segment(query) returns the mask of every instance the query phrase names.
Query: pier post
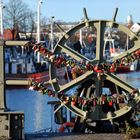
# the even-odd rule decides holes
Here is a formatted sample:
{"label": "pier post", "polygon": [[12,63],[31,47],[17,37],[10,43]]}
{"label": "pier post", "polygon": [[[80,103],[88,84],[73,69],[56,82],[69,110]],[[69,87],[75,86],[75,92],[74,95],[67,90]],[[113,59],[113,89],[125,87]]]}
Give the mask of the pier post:
{"label": "pier post", "polygon": [[0,65],[1,63],[0,70],[0,112],[5,110],[6,109],[7,109],[5,101],[5,74],[4,70],[5,72],[4,61],[4,41],[2,40],[0,40]]}
{"label": "pier post", "polygon": [[[0,40],[0,65],[1,63],[0,70],[0,140],[2,137],[2,139],[6,137],[8,139],[19,140],[23,140],[24,138],[24,113],[22,112],[13,111],[7,110],[6,103],[5,87],[6,83],[5,78],[5,61],[4,63],[5,57],[5,50],[4,52],[6,41]],[[6,42],[9,43],[12,47],[12,43],[14,44],[15,42]],[[11,84],[11,81],[7,81],[7,83],[10,82]],[[21,82],[21,84],[24,84],[24,82]],[[24,42],[20,42],[21,44]],[[18,41],[17,44],[19,43]]]}

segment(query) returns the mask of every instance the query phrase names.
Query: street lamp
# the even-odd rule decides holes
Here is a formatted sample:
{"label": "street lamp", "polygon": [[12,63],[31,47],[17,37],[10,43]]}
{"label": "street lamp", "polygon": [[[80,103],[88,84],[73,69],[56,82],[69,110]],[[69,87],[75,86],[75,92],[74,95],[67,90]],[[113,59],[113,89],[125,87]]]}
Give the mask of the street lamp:
{"label": "street lamp", "polygon": [[3,4],[2,0],[0,0],[0,19],[1,25],[0,30],[1,28],[1,39],[4,39],[3,26],[3,8],[5,8]]}
{"label": "street lamp", "polygon": [[[40,10],[42,2],[42,0],[38,0],[37,13],[37,43],[40,43]],[[37,56],[37,61],[40,62],[40,53],[38,51]]]}
{"label": "street lamp", "polygon": [[51,19],[51,50],[53,53],[54,45],[54,35],[53,30],[54,20],[54,16],[52,16]]}

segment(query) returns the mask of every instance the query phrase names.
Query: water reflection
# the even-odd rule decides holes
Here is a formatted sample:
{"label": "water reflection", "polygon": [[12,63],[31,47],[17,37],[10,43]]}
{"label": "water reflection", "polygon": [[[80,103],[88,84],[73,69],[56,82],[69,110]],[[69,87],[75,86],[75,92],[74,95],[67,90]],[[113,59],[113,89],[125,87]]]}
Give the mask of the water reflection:
{"label": "water reflection", "polygon": [[118,78],[119,76],[121,80],[122,79],[124,81],[125,81],[134,87],[140,89],[140,72],[133,72],[129,73],[123,74],[118,74]]}
{"label": "water reflection", "polygon": [[22,111],[25,113],[25,132],[33,132],[38,131],[42,129],[50,128],[50,124],[49,122],[51,121],[50,112],[50,108],[47,103],[48,101],[55,100],[52,98],[44,95],[44,96],[35,91],[31,91],[27,89],[15,89],[13,90],[6,90],[6,101],[7,107],[11,109],[11,110]]}
{"label": "water reflection", "polygon": [[[49,97],[46,95],[42,95],[35,91],[31,91],[27,89],[16,89],[12,90],[6,90],[6,99],[7,107],[11,109],[11,110],[24,111],[25,115],[25,132],[33,132],[48,128],[49,130],[51,123],[51,114],[50,110],[51,110],[50,106],[48,106],[47,102],[55,99],[50,97]],[[117,75],[124,81],[126,81],[133,86],[140,89],[140,72],[134,72],[136,73],[121,74]],[[71,94],[71,92],[67,94]]]}

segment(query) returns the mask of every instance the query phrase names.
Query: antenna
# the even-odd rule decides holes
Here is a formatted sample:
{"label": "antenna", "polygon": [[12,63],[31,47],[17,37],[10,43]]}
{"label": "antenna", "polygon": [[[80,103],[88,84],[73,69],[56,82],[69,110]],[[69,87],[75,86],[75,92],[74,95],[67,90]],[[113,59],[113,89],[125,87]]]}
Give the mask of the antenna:
{"label": "antenna", "polygon": [[86,26],[87,28],[89,25],[89,19],[87,13],[86,8],[83,9],[84,15],[85,20],[84,18]]}
{"label": "antenna", "polygon": [[118,12],[118,8],[116,8],[113,18],[114,23],[116,21],[116,17]]}

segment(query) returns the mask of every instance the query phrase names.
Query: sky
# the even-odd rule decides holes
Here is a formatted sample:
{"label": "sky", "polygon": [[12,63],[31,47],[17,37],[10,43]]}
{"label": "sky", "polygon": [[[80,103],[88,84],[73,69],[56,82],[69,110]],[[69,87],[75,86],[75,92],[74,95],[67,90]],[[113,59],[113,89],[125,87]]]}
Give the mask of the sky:
{"label": "sky", "polygon": [[[79,21],[84,17],[83,12],[83,8],[86,8],[88,15],[89,18],[92,19],[101,19],[110,20],[112,19],[116,8],[118,8],[118,13],[116,19],[117,22],[126,22],[127,16],[131,14],[134,22],[140,22],[140,0],[42,0],[43,2],[41,8],[41,14],[42,18],[44,16],[48,18],[51,18],[53,15],[55,18],[55,20],[60,20],[68,22]],[[31,10],[36,11],[37,11],[37,1],[39,0],[21,0],[28,5]],[[3,3],[5,4],[10,0],[3,0]]]}

